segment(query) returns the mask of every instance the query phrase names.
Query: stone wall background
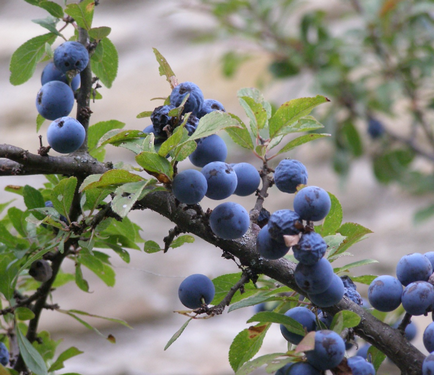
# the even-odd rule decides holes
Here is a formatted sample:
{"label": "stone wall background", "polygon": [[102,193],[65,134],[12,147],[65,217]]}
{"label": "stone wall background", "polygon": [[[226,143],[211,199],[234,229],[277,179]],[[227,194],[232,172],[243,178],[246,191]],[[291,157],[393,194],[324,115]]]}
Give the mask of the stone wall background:
{"label": "stone wall background", "polygon": [[[238,272],[233,262],[222,259],[217,249],[197,239],[195,243],[163,254],[148,254],[131,250],[131,264],[125,264],[113,254],[113,261],[117,274],[117,285],[110,289],[90,274],[86,274],[93,293],[85,294],[72,283],[53,293],[53,300],[64,309],[74,308],[95,314],[126,319],[134,330],[94,319],[88,320],[106,335],[112,333],[118,342],[113,345],[61,313],[48,311],[43,314],[41,328],[49,328],[55,338],[65,337],[62,349],[74,345],[86,353],[67,362],[66,372],[77,372],[87,375],[172,375],[195,374],[223,375],[232,373],[227,358],[230,343],[237,333],[248,326],[245,321],[252,315],[252,310],[241,310],[212,319],[191,322],[182,337],[167,351],[163,351],[165,344],[186,319],[172,311],[183,309],[177,297],[177,288],[182,279],[192,273],[203,273],[215,277],[226,272]],[[201,45],[189,43],[189,38],[213,25],[213,21],[205,16],[182,9],[181,1],[132,0],[116,1],[101,0],[94,17],[94,26],[112,26],[111,39],[117,47],[120,59],[118,76],[111,89],[100,89],[104,99],[93,104],[92,122],[115,119],[126,122],[126,129],[143,129],[149,124],[148,119],[135,119],[138,113],[161,105],[150,98],[169,95],[170,89],[164,77],[160,77],[152,47],[156,47],[168,60],[180,81],[193,81],[201,87],[206,97],[220,100],[229,112],[242,116],[235,93],[240,87],[254,86],[267,61],[263,56],[246,64],[233,80],[225,80],[220,73],[218,60],[224,44]],[[355,221],[375,231],[367,239],[352,248],[354,259],[375,258],[380,263],[355,270],[354,274],[394,274],[396,263],[403,254],[433,250],[432,221],[417,227],[412,225],[412,216],[416,207],[424,207],[427,198],[409,196],[395,188],[379,186],[375,181],[368,160],[363,158],[356,163],[344,188],[327,161],[331,153],[326,141],[318,141],[288,155],[303,161],[309,170],[309,184],[321,186],[338,197],[344,207],[344,221]],[[43,11],[22,1],[0,0],[0,121],[2,141],[36,152],[39,142],[35,121],[37,113],[34,102],[40,83],[41,63],[32,79],[22,86],[15,87],[9,84],[9,58],[16,48],[30,38],[46,32],[29,20],[47,16]],[[263,93],[268,100],[281,103],[294,97],[312,94],[308,89],[314,77],[301,76],[291,81],[271,85]],[[134,212],[131,218],[143,228],[143,237],[160,242],[172,226],[153,212]],[[4,202],[17,197],[2,190],[6,184],[42,186],[44,179],[39,176],[5,177],[0,180],[0,200]],[[271,329],[260,353],[285,351],[286,343],[276,326]],[[274,188],[266,206],[271,211],[292,207],[292,198]],[[112,147],[108,151],[108,159],[133,163],[134,159],[126,151]],[[421,340],[423,329],[431,318],[415,317],[420,332],[415,345],[425,352]],[[255,163],[254,159],[235,149],[228,139],[232,151],[229,162],[245,160]],[[247,209],[253,205],[254,198],[237,198]],[[203,207],[215,207],[216,201],[204,200]],[[395,369],[387,367],[382,373],[395,374]],[[49,122],[42,126],[40,133],[44,136]],[[73,264],[66,264],[65,270],[72,269]],[[337,6],[337,1],[328,6]]]}

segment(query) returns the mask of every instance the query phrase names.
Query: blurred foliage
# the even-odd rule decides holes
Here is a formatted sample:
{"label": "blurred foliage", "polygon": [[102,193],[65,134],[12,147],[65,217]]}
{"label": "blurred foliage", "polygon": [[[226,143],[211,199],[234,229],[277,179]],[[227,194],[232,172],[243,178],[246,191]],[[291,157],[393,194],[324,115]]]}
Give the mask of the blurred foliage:
{"label": "blurred foliage", "polygon": [[[434,104],[432,77],[434,65],[434,1],[396,0],[342,0],[327,4],[320,2],[315,3],[292,0],[195,0],[189,3],[190,9],[204,11],[216,18],[217,24],[206,40],[236,40],[236,50],[230,42],[222,58],[222,72],[228,78],[233,77],[246,61],[267,54],[269,83],[297,78],[313,76],[313,91],[329,97],[332,102],[320,119],[332,136],[334,155],[331,162],[335,171],[344,178],[350,173],[352,161],[363,156],[370,159],[375,177],[382,184],[398,183],[402,188],[414,194],[433,194],[434,130],[432,123]],[[415,222],[434,217],[434,205],[415,214]],[[260,81],[264,83],[264,73]]]}

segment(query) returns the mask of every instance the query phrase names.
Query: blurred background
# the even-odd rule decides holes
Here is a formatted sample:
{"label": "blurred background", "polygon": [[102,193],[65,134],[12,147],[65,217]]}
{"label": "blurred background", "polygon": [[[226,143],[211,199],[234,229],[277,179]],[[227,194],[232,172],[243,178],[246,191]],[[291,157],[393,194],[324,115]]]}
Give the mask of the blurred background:
{"label": "blurred background", "polygon": [[[373,234],[352,248],[353,258],[339,260],[339,265],[366,258],[378,259],[379,263],[354,269],[351,274],[395,274],[396,263],[403,254],[433,251],[434,195],[434,129],[432,125],[434,45],[434,3],[430,1],[369,0],[303,1],[279,0],[227,1],[195,0],[189,1],[101,0],[95,11],[93,26],[111,26],[110,38],[119,51],[119,73],[111,89],[100,88],[103,99],[92,104],[92,122],[115,119],[126,123],[125,129],[145,129],[150,119],[136,119],[137,114],[162,104],[150,99],[170,95],[170,85],[158,73],[158,66],[152,48],[157,48],[166,58],[180,81],[192,81],[200,86],[206,98],[217,99],[231,112],[246,120],[236,96],[237,89],[256,86],[275,107],[293,98],[321,94],[332,100],[314,113],[332,136],[303,146],[286,155],[304,162],[309,172],[309,184],[320,186],[337,196],[343,206],[345,222],[356,222],[372,230]],[[224,375],[233,373],[228,362],[229,346],[236,334],[249,326],[246,321],[254,311],[246,309],[210,319],[191,322],[182,336],[165,352],[164,346],[187,318],[172,311],[184,309],[177,297],[177,289],[183,278],[193,273],[202,273],[212,278],[238,270],[233,262],[223,259],[219,250],[198,239],[192,244],[163,253],[149,254],[132,250],[129,265],[113,255],[112,261],[117,273],[116,286],[110,289],[90,273],[86,275],[92,293],[84,294],[72,282],[54,292],[52,299],[64,309],[76,309],[99,315],[125,319],[134,330],[99,319],[88,320],[105,335],[113,334],[118,342],[114,345],[60,312],[46,311],[40,329],[49,329],[54,338],[64,338],[61,349],[74,345],[85,353],[66,362],[66,371],[90,375],[170,375],[197,374]],[[33,78],[19,87],[9,84],[9,63],[11,55],[21,44],[46,30],[30,20],[45,18],[48,13],[23,1],[0,0],[0,118],[2,141],[36,152],[39,146],[39,134],[45,137],[48,122],[36,133],[36,109],[34,104],[44,63],[39,64]],[[134,212],[130,218],[143,228],[142,237],[161,243],[171,225],[153,212]],[[271,329],[259,354],[286,351],[286,343],[277,326]],[[273,188],[265,206],[270,212],[283,208],[292,208],[292,197]],[[43,186],[44,177],[30,176],[0,178],[0,192],[8,184]],[[259,167],[259,161],[238,148],[222,133],[230,149],[228,162],[248,161]],[[134,163],[133,155],[125,150],[112,147],[107,152],[107,160]],[[426,354],[420,337],[432,317],[413,317],[419,329],[414,344]],[[380,370],[379,374],[398,374],[398,370],[387,360]],[[248,209],[254,206],[254,196],[236,200]],[[17,198],[3,191],[1,202]],[[217,202],[205,199],[202,206],[213,208]],[[366,296],[366,286],[359,285],[361,294]],[[65,271],[73,270],[73,264],[65,264]],[[191,167],[186,160],[181,168]]]}

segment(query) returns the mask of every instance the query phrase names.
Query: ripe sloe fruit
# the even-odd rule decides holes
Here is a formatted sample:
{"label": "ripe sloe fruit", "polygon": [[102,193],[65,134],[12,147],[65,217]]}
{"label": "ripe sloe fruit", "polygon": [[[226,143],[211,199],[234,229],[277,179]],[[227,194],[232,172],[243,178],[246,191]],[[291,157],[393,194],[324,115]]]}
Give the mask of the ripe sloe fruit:
{"label": "ripe sloe fruit", "polygon": [[431,263],[431,264],[433,268],[433,272],[434,270],[434,251],[432,251],[424,253],[425,257],[427,257]]}
{"label": "ripe sloe fruit", "polygon": [[[406,326],[404,333],[405,338],[409,341],[411,341],[416,337],[417,333],[417,328],[416,324],[412,321]],[[398,328],[401,322],[399,321],[398,321],[391,327],[396,328]]]}
{"label": "ripe sloe fruit", "polygon": [[237,176],[237,186],[234,192],[235,195],[242,196],[247,196],[253,194],[257,189],[260,183],[261,179],[259,173],[255,167],[249,163],[242,162],[232,165],[233,168]]}
{"label": "ripe sloe fruit", "polygon": [[356,356],[361,356],[362,358],[367,359],[368,355],[368,351],[371,346],[372,345],[367,343],[365,344],[359,348],[357,352],[356,351]]}
{"label": "ripe sloe fruit", "polygon": [[434,374],[434,353],[431,353],[424,359],[422,367],[422,375],[430,375]]}
{"label": "ripe sloe fruit", "polygon": [[384,134],[384,129],[385,131],[383,124],[379,121],[373,118],[370,118],[368,121],[368,133],[371,137],[372,139],[376,139],[380,137]]}
{"label": "ripe sloe fruit", "polygon": [[434,286],[426,281],[416,281],[406,286],[402,294],[402,304],[405,311],[412,315],[422,315],[428,312],[433,310],[434,306]]}
{"label": "ripe sloe fruit", "polygon": [[368,290],[368,298],[371,305],[376,309],[383,312],[387,312],[395,310],[401,303],[402,290],[402,286],[399,280],[389,275],[381,275],[374,279],[371,283]]}
{"label": "ripe sloe fruit", "polygon": [[44,282],[48,280],[52,277],[52,269],[50,265],[47,261],[43,259],[41,259],[34,261],[31,265],[29,271],[29,275],[33,277],[36,281]]}
{"label": "ripe sloe fruit", "polygon": [[42,86],[38,92],[36,98],[36,107],[40,115],[46,119],[51,120],[55,120],[60,117],[69,115],[74,105],[74,95],[72,90],[66,83],[59,81],[50,81]]}
{"label": "ripe sloe fruit", "polygon": [[320,330],[315,333],[315,346],[313,350],[304,352],[308,362],[314,367],[321,371],[334,368],[343,360],[345,353],[345,344],[343,339],[336,332],[328,330]]}
{"label": "ripe sloe fruit", "polygon": [[291,159],[282,159],[278,165],[275,170],[274,179],[276,186],[280,191],[290,193],[295,193],[297,190],[297,186],[301,184],[307,185],[308,173],[305,167],[302,163],[297,160]]}
{"label": "ripe sloe fruit", "polygon": [[278,259],[284,256],[288,253],[289,249],[283,242],[279,242],[272,239],[269,233],[269,228],[267,223],[259,232],[257,238],[257,244],[256,242],[257,249],[261,256],[266,259]]}
{"label": "ripe sloe fruit", "polygon": [[321,374],[318,370],[313,367],[308,363],[304,362],[299,362],[295,363],[289,363],[283,367],[278,370],[275,374],[276,375],[321,375]]}
{"label": "ripe sloe fruit", "polygon": [[327,245],[321,235],[315,232],[309,232],[304,234],[303,234],[298,244],[293,246],[293,250],[294,256],[300,263],[307,265],[312,265],[319,261],[324,255],[327,249]]}
{"label": "ripe sloe fruit", "polygon": [[[314,313],[310,310],[304,307],[299,306],[291,309],[286,312],[285,315],[293,319],[299,323],[304,327],[307,332],[310,332],[316,330],[316,318]],[[280,327],[281,332],[284,338],[289,342],[296,345],[300,343],[304,336],[294,333],[288,330],[282,323]]]}
{"label": "ripe sloe fruit", "polygon": [[74,70],[81,72],[86,68],[89,62],[89,54],[85,46],[79,42],[73,41],[66,41],[57,47],[54,52],[53,59],[55,65],[58,69],[64,73],[69,71]]}
{"label": "ripe sloe fruit", "polygon": [[403,256],[397,263],[396,272],[397,277],[400,282],[405,286],[415,281],[427,281],[431,275],[433,271],[431,263],[428,258],[424,255],[420,253],[412,253]]}
{"label": "ripe sloe fruit", "polygon": [[341,279],[338,275],[334,274],[333,279],[330,285],[324,292],[316,294],[307,294],[312,303],[319,307],[323,308],[332,306],[340,302],[344,294],[344,287],[343,283]]}
{"label": "ripe sloe fruit", "polygon": [[0,364],[4,365],[2,366],[7,366],[9,363],[9,352],[7,348],[3,342],[0,342]]}
{"label": "ripe sloe fruit", "polygon": [[205,195],[207,188],[207,182],[203,174],[196,170],[192,169],[188,169],[181,172],[176,175],[173,181],[172,185],[172,189],[173,193],[178,200],[183,203],[190,204],[196,204],[200,202]]}
{"label": "ripe sloe fruit", "polygon": [[361,306],[363,305],[363,300],[361,296],[357,290],[357,288],[353,281],[352,281],[350,277],[345,275],[346,276],[341,276],[344,286],[344,296],[348,297],[350,299],[355,303]]}
{"label": "ripe sloe fruit", "polygon": [[191,82],[183,82],[176,86],[172,91],[170,97],[170,102],[173,106],[178,107],[182,102],[182,101],[187,94],[190,94],[188,99],[184,106],[184,113],[192,112],[195,116],[199,117],[200,110],[204,101],[203,93],[199,87],[195,84]]}
{"label": "ripe sloe fruit", "polygon": [[423,342],[425,347],[428,352],[434,352],[434,322],[431,322],[425,329],[423,335]]}
{"label": "ripe sloe fruit", "polygon": [[319,221],[325,218],[329,212],[331,207],[331,201],[330,197],[327,192],[323,189],[319,187],[315,186],[309,186],[300,190],[296,195],[293,203],[294,207],[294,211],[298,213],[303,220],[314,221]]}
{"label": "ripe sloe fruit", "polygon": [[347,359],[347,363],[350,368],[351,368],[352,372],[353,375],[375,375],[375,371],[374,366],[370,363],[366,361],[366,359],[360,356],[355,356]]}
{"label": "ripe sloe fruit", "polygon": [[214,234],[223,239],[234,239],[242,237],[248,230],[250,223],[250,217],[244,207],[237,203],[231,202],[226,202],[217,206],[212,212],[209,218],[210,226]]}
{"label": "ripe sloe fruit", "polygon": [[333,280],[334,275],[333,268],[328,260],[322,257],[318,262],[310,266],[298,263],[294,272],[294,277],[297,284],[301,289],[310,295],[324,292],[329,287]]}
{"label": "ripe sloe fruit", "polygon": [[211,112],[219,110],[225,112],[225,108],[224,107],[219,101],[212,99],[205,99],[199,112],[198,117],[200,118]]}
{"label": "ripe sloe fruit", "polygon": [[183,305],[191,309],[195,309],[200,307],[204,304],[208,305],[213,300],[215,293],[215,289],[214,285],[210,279],[206,276],[202,274],[192,274],[183,280],[179,287],[178,291],[178,295],[180,300]]}
{"label": "ripe sloe fruit", "polygon": [[[65,83],[69,85],[68,79],[66,75],[57,68],[54,64],[54,62],[49,62],[45,67],[42,72],[41,77],[41,84],[43,85],[51,81],[60,81]],[[76,74],[71,81],[71,87],[73,91],[77,90],[81,82],[80,75]]]}
{"label": "ripe sloe fruit", "polygon": [[217,161],[209,163],[203,167],[202,172],[206,179],[208,184],[208,188],[206,194],[207,197],[211,199],[218,200],[224,199],[230,196],[235,191],[237,184],[237,177],[235,172],[231,166],[226,163]]}
{"label": "ripe sloe fruit", "polygon": [[151,119],[154,129],[155,134],[161,137],[165,135],[167,139],[167,133],[162,129],[167,125],[168,125],[172,117],[167,114],[176,107],[169,105],[164,105],[155,108],[151,115]]}
{"label": "ripe sloe fruit", "polygon": [[50,146],[56,151],[64,154],[73,152],[80,148],[85,139],[85,132],[84,128],[79,121],[71,117],[61,117],[51,123],[47,131],[47,140]]}
{"label": "ripe sloe fruit", "polygon": [[274,212],[270,217],[268,223],[268,228],[271,238],[278,242],[284,243],[283,235],[296,235],[300,233],[300,229],[302,226],[302,222],[299,215],[294,211],[287,209],[282,209]]}
{"label": "ripe sloe fruit", "polygon": [[199,139],[197,142],[197,146],[194,152],[188,156],[192,164],[198,167],[203,167],[207,164],[216,161],[225,162],[228,152],[226,144],[222,138],[216,134],[203,138]]}

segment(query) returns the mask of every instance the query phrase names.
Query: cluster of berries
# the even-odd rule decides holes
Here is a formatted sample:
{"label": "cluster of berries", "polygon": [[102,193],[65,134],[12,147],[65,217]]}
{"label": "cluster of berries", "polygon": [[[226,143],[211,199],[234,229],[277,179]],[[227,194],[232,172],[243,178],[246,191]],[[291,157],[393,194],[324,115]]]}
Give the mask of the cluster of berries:
{"label": "cluster of berries", "polygon": [[42,87],[38,92],[36,98],[36,107],[40,115],[46,119],[50,120],[54,120],[50,125],[47,131],[47,139],[50,146],[56,151],[60,153],[70,153],[76,151],[82,144],[85,138],[85,131],[82,125],[75,119],[69,116],[75,102],[74,93],[78,88],[80,84],[80,72],[85,69],[89,62],[89,54],[87,50],[81,43],[72,41],[66,41],[54,50],[53,61],[47,64],[44,69],[41,76],[41,81]]}

